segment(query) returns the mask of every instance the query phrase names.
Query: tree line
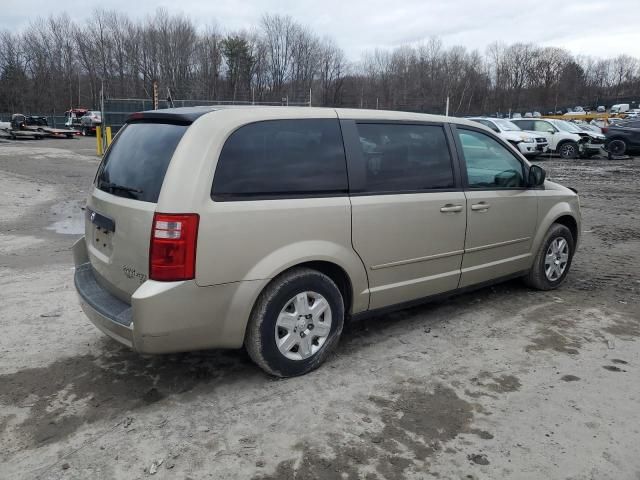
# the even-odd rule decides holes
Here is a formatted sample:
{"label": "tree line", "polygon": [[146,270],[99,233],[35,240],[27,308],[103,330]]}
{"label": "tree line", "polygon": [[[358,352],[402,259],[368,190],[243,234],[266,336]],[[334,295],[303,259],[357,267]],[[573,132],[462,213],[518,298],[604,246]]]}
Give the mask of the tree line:
{"label": "tree line", "polygon": [[189,17],[160,9],[144,20],[134,20],[117,11],[95,10],[88,20],[78,24],[65,14],[38,19],[20,32],[0,31],[0,112],[60,113],[72,106],[98,107],[101,88],[107,98],[151,98],[155,80],[162,98],[171,93],[172,98],[242,102],[307,103],[318,106],[394,109],[438,113],[443,113],[447,96],[452,115],[504,113],[510,111],[556,111],[566,106],[608,104],[640,93],[640,61],[625,54],[603,59],[573,55],[565,49],[525,43],[506,44],[496,41],[482,52],[458,46],[446,47],[439,38],[433,37],[418,45],[407,45],[388,50],[375,50],[350,61],[333,39],[320,35],[288,16],[264,14],[254,29],[225,32],[214,26],[200,30]]}

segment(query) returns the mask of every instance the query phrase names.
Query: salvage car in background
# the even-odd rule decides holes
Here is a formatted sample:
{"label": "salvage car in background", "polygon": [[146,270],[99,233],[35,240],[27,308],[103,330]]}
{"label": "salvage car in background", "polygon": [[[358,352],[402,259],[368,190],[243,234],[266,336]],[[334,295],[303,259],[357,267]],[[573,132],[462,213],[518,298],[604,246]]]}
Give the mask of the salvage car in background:
{"label": "salvage car in background", "polygon": [[640,151],[640,120],[635,119],[618,123],[605,128],[603,130],[606,139],[605,141],[608,151],[615,155],[621,155],[630,151]]}
{"label": "salvage car in background", "polygon": [[[558,154],[561,158],[568,159],[574,159],[580,156],[590,156],[592,148],[588,145],[590,142],[590,136],[585,132],[580,133],[576,132],[569,122],[551,119],[514,119],[513,122],[524,130],[534,131],[547,139],[550,151]],[[599,150],[600,146],[595,149]]]}
{"label": "salvage car in background", "polygon": [[484,117],[474,117],[468,119],[482,124],[491,129],[504,139],[513,145],[527,158],[534,158],[548,150],[549,143],[545,137],[540,135],[536,135],[535,132],[526,132],[510,120]]}
{"label": "salvage car in background", "polygon": [[580,156],[584,158],[587,158],[597,154],[602,153],[602,149],[604,146],[606,138],[605,135],[600,132],[595,132],[583,125],[565,121],[556,121],[556,125],[560,128],[572,133],[576,133],[586,139],[585,134],[589,139],[588,143],[585,144]]}
{"label": "salvage car in background", "polygon": [[94,110],[92,111],[88,111],[85,115],[81,117],[80,124],[80,130],[83,135],[96,134],[96,127],[101,125],[102,122],[101,113],[102,112]]}

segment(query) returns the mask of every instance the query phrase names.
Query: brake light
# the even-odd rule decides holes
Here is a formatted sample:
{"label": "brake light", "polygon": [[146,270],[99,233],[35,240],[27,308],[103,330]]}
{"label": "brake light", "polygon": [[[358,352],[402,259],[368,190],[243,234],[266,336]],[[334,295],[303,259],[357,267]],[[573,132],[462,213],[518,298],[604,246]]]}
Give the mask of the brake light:
{"label": "brake light", "polygon": [[155,213],[152,227],[149,260],[149,279],[159,281],[174,281],[189,280],[195,278],[196,249],[199,220],[199,214],[169,214]]}
{"label": "brake light", "polygon": [[608,132],[609,128],[607,127],[602,127],[601,130],[602,133],[604,134]]}

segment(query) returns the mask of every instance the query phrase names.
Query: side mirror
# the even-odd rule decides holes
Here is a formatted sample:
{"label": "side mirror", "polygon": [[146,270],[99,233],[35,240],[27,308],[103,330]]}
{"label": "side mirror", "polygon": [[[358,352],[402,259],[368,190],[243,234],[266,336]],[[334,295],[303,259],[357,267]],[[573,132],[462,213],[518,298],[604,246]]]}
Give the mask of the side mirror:
{"label": "side mirror", "polygon": [[537,187],[543,185],[546,178],[546,171],[541,167],[537,165],[531,165],[529,170],[528,181],[528,187]]}
{"label": "side mirror", "polygon": [[547,133],[554,134],[555,132],[555,130],[553,129],[549,129],[548,128]]}

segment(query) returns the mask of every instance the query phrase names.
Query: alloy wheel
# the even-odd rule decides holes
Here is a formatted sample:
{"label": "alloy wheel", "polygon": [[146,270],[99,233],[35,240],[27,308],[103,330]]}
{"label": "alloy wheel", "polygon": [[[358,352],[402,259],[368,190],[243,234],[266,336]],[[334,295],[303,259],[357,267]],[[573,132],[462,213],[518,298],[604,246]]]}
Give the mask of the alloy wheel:
{"label": "alloy wheel", "polygon": [[569,245],[566,239],[562,237],[556,237],[550,244],[546,252],[544,265],[546,278],[550,281],[554,282],[560,279],[567,267],[569,259]]}

